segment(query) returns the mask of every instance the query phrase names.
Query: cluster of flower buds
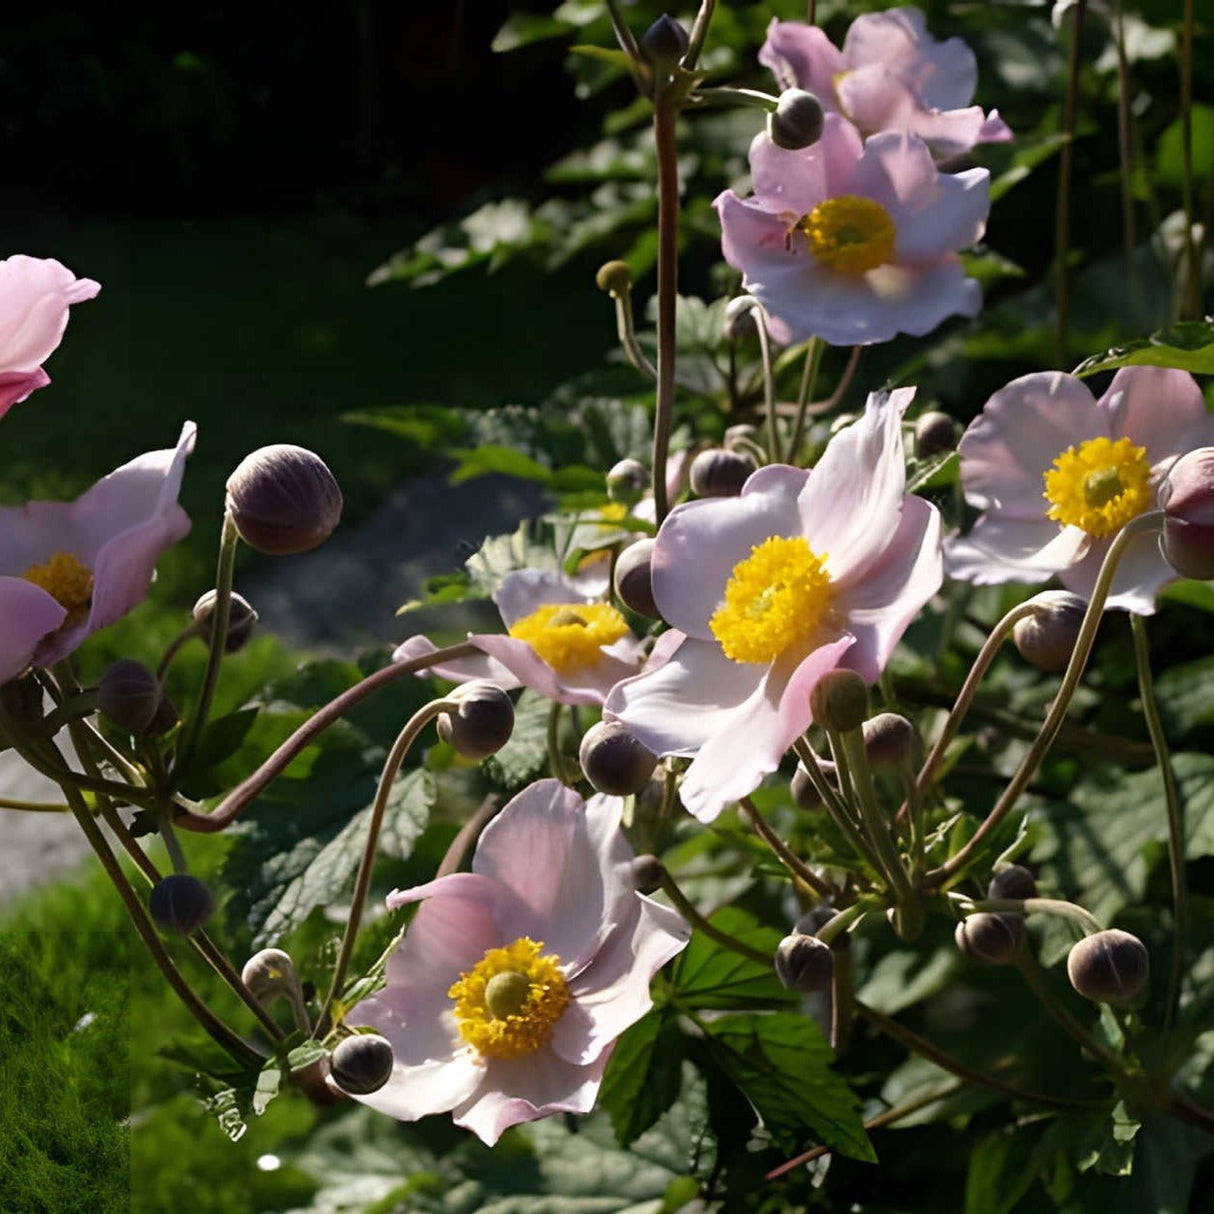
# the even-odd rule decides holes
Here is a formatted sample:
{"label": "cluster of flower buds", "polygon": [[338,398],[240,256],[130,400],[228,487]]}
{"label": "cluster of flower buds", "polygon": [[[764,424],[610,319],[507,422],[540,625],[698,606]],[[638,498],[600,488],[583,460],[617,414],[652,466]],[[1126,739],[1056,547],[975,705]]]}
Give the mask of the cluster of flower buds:
{"label": "cluster of flower buds", "polygon": [[[972,960],[993,965],[1013,963],[1023,947],[1025,937],[1024,916],[1017,913],[978,912],[961,920],[955,930],[955,941],[959,949]],[[988,897],[995,899],[1029,899],[1037,896],[1037,884],[1031,872],[1022,866],[1013,864],[996,872],[988,887]]]}

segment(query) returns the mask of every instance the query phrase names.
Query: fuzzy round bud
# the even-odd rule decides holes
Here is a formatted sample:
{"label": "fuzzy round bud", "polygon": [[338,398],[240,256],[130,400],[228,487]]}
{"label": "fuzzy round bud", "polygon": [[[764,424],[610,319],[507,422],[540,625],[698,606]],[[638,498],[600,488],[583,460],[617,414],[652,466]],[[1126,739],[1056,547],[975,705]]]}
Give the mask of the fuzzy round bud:
{"label": "fuzzy round bud", "polygon": [[756,299],[748,294],[732,298],[727,304],[724,313],[723,329],[726,339],[735,342],[749,337],[756,332],[757,326],[754,311],[759,306]]}
{"label": "fuzzy round bud", "polygon": [[1066,669],[1074,649],[1086,611],[1087,603],[1077,595],[1064,591],[1046,591],[1035,596],[1030,602],[1033,607],[1032,614],[1023,617],[1013,626],[1012,639],[1017,649],[1026,660],[1047,673],[1057,673]]}
{"label": "fuzzy round bud", "polygon": [[659,858],[651,854],[643,854],[635,858],[632,864],[632,877],[634,886],[639,893],[646,894],[651,894],[661,887],[662,881],[665,874],[664,866]]}
{"label": "fuzzy round bud", "polygon": [[837,912],[830,906],[824,903],[815,906],[801,915],[794,925],[794,934],[815,936],[817,932],[834,918]]}
{"label": "fuzzy round bud", "polygon": [[241,973],[241,981],[258,1002],[267,1005],[279,996],[291,997],[300,992],[300,984],[290,956],[285,951],[275,948],[267,948],[259,951],[245,963]]}
{"label": "fuzzy round bud", "polygon": [[795,151],[807,148],[818,142],[823,131],[824,115],[822,106],[817,96],[811,92],[797,88],[792,88],[784,91],[779,97],[776,109],[767,115],[767,132],[774,144],[782,149]]}
{"label": "fuzzy round bud", "polygon": [[191,935],[205,924],[214,910],[214,899],[209,889],[202,881],[188,874],[173,874],[164,878],[152,888],[149,899],[149,907],[152,918],[163,931]]}
{"label": "fuzzy round bud", "polygon": [[1214,579],[1214,447],[1205,447],[1186,453],[1173,466],[1159,493],[1159,503],[1165,513],[1159,541],[1162,553],[1174,570],[1183,577],[1205,580]]}
{"label": "fuzzy round bud", "polygon": [[617,259],[606,262],[598,270],[595,277],[597,287],[615,298],[630,294],[633,279],[630,268],[626,262]]}
{"label": "fuzzy round bud", "polygon": [[829,990],[832,981],[834,961],[830,946],[813,936],[795,932],[781,939],[774,956],[774,967],[777,978],[786,989],[805,993]]}
{"label": "fuzzy round bud", "polygon": [[610,795],[623,796],[634,794],[644,787],[652,775],[658,758],[626,730],[620,722],[602,721],[590,728],[583,737],[579,752],[579,761],[586,777],[597,791]]}
{"label": "fuzzy round bud", "polygon": [[1038,897],[1037,885],[1033,875],[1026,867],[1016,864],[1011,864],[994,873],[988,887],[988,897],[996,899],[1026,899]]}
{"label": "fuzzy round bud", "polygon": [[1013,914],[999,914],[983,912],[969,916],[958,923],[955,930],[955,941],[959,949],[972,960],[993,965],[1008,964],[1014,960],[1023,943],[1025,934],[1023,917]]}
{"label": "fuzzy round bud", "polygon": [[1068,976],[1075,990],[1089,1000],[1120,1005],[1132,1003],[1145,987],[1149,971],[1149,956],[1143,942],[1134,935],[1118,929],[1109,929],[1086,937],[1072,948],[1067,961]]}
{"label": "fuzzy round bud", "polygon": [[649,28],[640,40],[640,48],[646,59],[653,65],[674,67],[686,52],[689,44],[689,35],[682,25],[668,14],[662,14]]}
{"label": "fuzzy round bud", "polygon": [[173,703],[166,695],[162,697],[151,722],[146,729],[146,735],[150,737],[161,737],[178,725],[181,719],[180,714]]}
{"label": "fuzzy round bud", "polygon": [[[232,591],[229,602],[228,623],[224,649],[226,653],[234,653],[242,650],[251,637],[259,616],[246,598]],[[195,603],[192,614],[204,639],[208,639],[213,623],[218,590],[212,589],[204,593]]]}
{"label": "fuzzy round bud", "polygon": [[[821,808],[823,802],[804,765],[799,763],[790,782],[790,790],[794,801],[801,809],[812,810]],[[836,766],[832,761],[819,758],[818,765],[826,777],[832,781],[836,778]]]}
{"label": "fuzzy round bud", "polygon": [[731,497],[739,495],[747,479],[757,469],[754,460],[743,452],[714,448],[699,453],[692,462],[689,475],[692,492],[699,497]]}
{"label": "fuzzy round bud", "polygon": [[323,543],[337,526],[342,512],[343,496],[332,474],[321,458],[309,450],[288,444],[276,444],[255,450],[239,464],[227,481],[227,508],[241,538],[252,548],[270,555],[290,555],[305,552]]}
{"label": "fuzzy round bud", "polygon": [[105,718],[129,734],[139,737],[148,733],[163,699],[163,691],[159,681],[150,669],[142,663],[132,659],[120,659],[109,666],[102,675],[98,687],[98,709]]}
{"label": "fuzzy round bud", "polygon": [[633,543],[622,551],[616,561],[614,572],[614,585],[617,596],[632,611],[650,618],[660,618],[660,613],[654,600],[651,567],[654,539],[644,538]]}
{"label": "fuzzy round bud", "polygon": [[377,1091],[387,1083],[393,1071],[394,1057],[391,1045],[385,1038],[377,1034],[360,1034],[342,1039],[334,1049],[330,1061],[330,1074],[337,1086],[351,1095],[364,1095]]}
{"label": "fuzzy round bud", "polygon": [[957,426],[953,418],[939,411],[929,411],[917,418],[914,425],[915,449],[919,458],[928,458],[952,450],[956,441]]}
{"label": "fuzzy round bud", "polygon": [[828,672],[819,679],[810,693],[810,703],[813,720],[825,728],[842,733],[860,727],[867,716],[868,706],[867,688],[862,678],[855,672],[844,669],[836,669]]}
{"label": "fuzzy round bud", "polygon": [[441,739],[449,744],[465,759],[480,760],[495,754],[510,739],[514,726],[514,706],[507,693],[494,684],[476,679],[457,688],[447,698],[457,703],[454,710],[440,713],[436,721],[436,729]]}
{"label": "fuzzy round bud", "polygon": [[877,767],[887,766],[892,767],[901,766],[912,759],[915,742],[915,731],[910,721],[898,714],[885,712],[863,722],[862,726],[865,749],[870,765]]}
{"label": "fuzzy round bud", "polygon": [[616,463],[608,472],[606,478],[607,493],[611,501],[631,506],[639,501],[650,483],[649,472],[641,462],[634,458],[626,458]]}

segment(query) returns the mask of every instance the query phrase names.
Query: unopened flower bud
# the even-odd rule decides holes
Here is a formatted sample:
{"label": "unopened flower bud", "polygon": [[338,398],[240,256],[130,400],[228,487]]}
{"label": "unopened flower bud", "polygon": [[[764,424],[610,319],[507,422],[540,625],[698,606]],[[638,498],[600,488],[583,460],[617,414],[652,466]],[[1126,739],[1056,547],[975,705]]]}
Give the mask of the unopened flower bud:
{"label": "unopened flower bud", "polygon": [[654,540],[650,538],[644,538],[633,543],[623,550],[617,559],[614,571],[614,585],[617,596],[632,611],[650,618],[660,618],[660,613],[654,600],[652,583],[651,568]]}
{"label": "unopened flower bud", "polygon": [[1001,914],[982,912],[967,917],[958,923],[955,930],[955,941],[959,949],[970,959],[988,964],[1008,964],[1014,960],[1023,943],[1025,934],[1023,917],[1013,914]]}
{"label": "unopened flower bud", "polygon": [[939,411],[929,411],[919,416],[914,423],[915,450],[918,457],[924,459],[952,450],[955,444],[957,427],[953,418]]}
{"label": "unopened flower bud", "polygon": [[160,737],[166,734],[176,726],[181,720],[180,714],[173,703],[166,694],[162,696],[152,720],[146,730],[146,736],[151,737]]}
{"label": "unopened flower bud", "polygon": [[1186,453],[1173,466],[1159,493],[1159,503],[1165,513],[1159,541],[1162,553],[1173,569],[1183,577],[1207,580],[1214,578],[1214,447],[1205,447]]}
{"label": "unopened flower bud", "polygon": [[732,299],[727,303],[724,313],[724,332],[727,339],[736,342],[749,337],[756,332],[757,324],[753,311],[759,306],[754,296],[744,295]]}
{"label": "unopened flower bud", "polygon": [[803,914],[796,922],[794,926],[794,934],[815,936],[817,932],[834,918],[837,912],[830,906],[825,904],[819,904]]}
{"label": "unopened flower bud", "polygon": [[606,475],[607,494],[611,501],[631,506],[640,500],[650,482],[649,472],[641,462],[634,458],[626,458],[616,463]]}
{"label": "unopened flower bud", "polygon": [[237,467],[227,481],[227,508],[242,539],[256,550],[271,555],[290,555],[305,552],[324,542],[339,523],[343,503],[341,491],[326,464],[313,452],[289,444],[275,444],[252,452]]}
{"label": "unopened flower bud", "polygon": [[643,894],[650,894],[660,888],[665,874],[665,869],[660,859],[652,854],[643,854],[635,858],[632,864],[632,875],[633,883],[637,891]]}
{"label": "unopened flower bud", "polygon": [[1017,621],[1012,630],[1012,639],[1017,649],[1026,660],[1047,673],[1057,673],[1065,670],[1073,653],[1087,608],[1086,602],[1077,595],[1064,591],[1044,591],[1035,596],[1030,602],[1033,606],[1033,612]]}
{"label": "unopened flower bud", "polygon": [[689,475],[692,492],[699,497],[731,497],[739,495],[747,479],[757,469],[754,460],[742,452],[717,448],[700,452],[692,462]]}
{"label": "unopened flower bud", "polygon": [[242,969],[241,980],[255,999],[264,1006],[268,1006],[275,998],[284,997],[289,999],[302,998],[300,983],[290,956],[283,950],[276,948],[267,948],[261,950],[248,960]]}
{"label": "unopened flower bud", "polygon": [[822,133],[824,122],[823,108],[817,96],[811,92],[797,88],[792,88],[784,91],[780,96],[775,111],[768,114],[767,121],[768,134],[775,145],[786,150],[799,150],[807,148],[818,142]]}
{"label": "unopened flower bud", "polygon": [[828,990],[832,980],[834,961],[830,946],[811,935],[793,933],[783,938],[777,947],[774,957],[774,968],[778,979],[786,989],[805,993]]}
{"label": "unopened flower bud", "polygon": [[855,672],[844,669],[835,669],[822,676],[815,685],[810,694],[810,703],[813,721],[825,728],[842,733],[860,727],[867,716],[868,700],[867,688],[862,678]]}
{"label": "unopened flower bud", "polygon": [[689,43],[689,35],[682,25],[668,14],[662,14],[649,28],[640,40],[640,48],[646,58],[651,64],[661,67],[672,67],[677,64],[687,50]]}
{"label": "unopened flower bud", "polygon": [[1026,868],[1017,864],[1011,864],[994,873],[988,887],[988,897],[996,899],[1018,899],[1022,900],[1037,897],[1038,891],[1034,875]]}
{"label": "unopened flower bud", "polygon": [[199,879],[188,874],[173,874],[164,878],[152,888],[149,899],[149,907],[152,918],[162,930],[190,936],[205,924],[214,911],[214,899],[208,887]]}
{"label": "unopened flower bud", "polygon": [[98,709],[105,718],[126,732],[138,738],[147,734],[161,704],[163,692],[160,682],[149,668],[134,659],[121,659],[111,664],[103,673],[98,685]]}
{"label": "unopened flower bud", "polygon": [[[231,592],[229,604],[228,624],[224,649],[229,654],[237,652],[245,646],[251,637],[259,617],[257,612],[245,598],[239,594]],[[194,620],[199,624],[203,638],[208,639],[212,628],[218,594],[217,590],[211,589],[203,594],[194,605],[192,613]]]}
{"label": "unopened flower bud", "polygon": [[[794,801],[801,809],[812,810],[820,808],[823,803],[817,789],[804,765],[799,763],[790,783],[790,790]],[[837,770],[835,764],[830,760],[819,758],[818,765],[827,780],[835,781]]]}
{"label": "unopened flower bud", "polygon": [[908,719],[898,714],[886,712],[864,721],[862,725],[864,744],[869,763],[874,767],[888,766],[892,767],[901,766],[911,760],[915,742],[915,730]]}
{"label": "unopened flower bud", "polygon": [[612,260],[602,265],[596,273],[596,285],[601,290],[616,298],[628,295],[631,290],[632,282],[632,273],[627,263],[621,260]]}
{"label": "unopened flower bud", "polygon": [[1149,971],[1149,957],[1143,942],[1135,936],[1119,929],[1109,929],[1086,937],[1072,948],[1067,961],[1067,972],[1072,985],[1078,993],[1091,1000],[1120,1005],[1132,1003],[1145,987]]}
{"label": "unopened flower bud", "polygon": [[436,721],[436,729],[441,739],[449,744],[465,759],[479,760],[493,755],[510,739],[514,726],[514,706],[507,693],[494,684],[476,679],[457,688],[447,698],[457,702],[456,710],[440,713]]}
{"label": "unopened flower bud", "polygon": [[394,1057],[391,1045],[385,1038],[377,1034],[359,1034],[342,1039],[334,1049],[330,1061],[330,1074],[337,1086],[351,1095],[364,1095],[377,1091],[388,1082],[394,1068]]}
{"label": "unopened flower bud", "polygon": [[625,725],[615,721],[602,721],[590,728],[583,737],[579,752],[579,761],[586,777],[597,791],[610,795],[623,796],[634,794],[644,787],[652,775],[658,758],[626,730]]}

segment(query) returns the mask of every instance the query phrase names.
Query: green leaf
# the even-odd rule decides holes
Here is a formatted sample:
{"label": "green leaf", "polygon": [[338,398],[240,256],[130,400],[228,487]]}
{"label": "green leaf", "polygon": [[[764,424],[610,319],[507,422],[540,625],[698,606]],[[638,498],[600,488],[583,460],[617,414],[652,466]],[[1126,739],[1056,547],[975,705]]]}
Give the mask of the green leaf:
{"label": "green leaf", "polygon": [[956,947],[936,949],[926,957],[922,948],[912,950],[898,949],[886,954],[871,970],[858,995],[863,1002],[888,1015],[894,1015],[941,990],[958,969],[960,954]]}
{"label": "green leaf", "polygon": [[965,1214],[1009,1214],[1033,1184],[1036,1174],[1034,1157],[1042,1134],[1041,1126],[1031,1125],[1027,1127],[1004,1127],[982,1138],[971,1153],[966,1180]]}
{"label": "green leaf", "polygon": [[261,1116],[274,1098],[278,1095],[283,1076],[280,1061],[276,1058],[270,1058],[259,1074],[252,1096],[251,1105],[253,1113],[257,1116]]}
{"label": "green leaf", "polygon": [[494,52],[505,53],[522,47],[568,34],[572,28],[569,24],[554,17],[535,13],[519,12],[508,17],[492,41],[491,48]]}
{"label": "green leaf", "polygon": [[1196,374],[1214,374],[1214,323],[1207,321],[1183,321],[1153,333],[1149,337],[1134,340],[1082,361],[1074,370],[1075,376],[1084,377],[1126,366],[1154,366],[1184,370]]}
{"label": "green leaf", "polygon": [[922,462],[908,471],[908,478],[905,492],[916,493],[927,488],[936,488],[956,484],[959,479],[959,457],[955,451],[941,453]]}
{"label": "green leaf", "polygon": [[705,1024],[706,1039],[713,1057],[750,1102],[782,1150],[794,1151],[811,1137],[855,1159],[874,1163],[877,1158],[861,1121],[858,1096],[830,1068],[833,1053],[813,1019],[795,1013],[781,1012],[768,1014],[742,1014],[723,1017]]}
{"label": "green leaf", "polygon": [[666,1007],[649,1013],[618,1038],[600,1089],[599,1103],[610,1117],[619,1146],[627,1147],[671,1107],[679,1095],[686,1040]]}
{"label": "green leaf", "polygon": [[1210,694],[1214,673],[1214,655],[1171,667],[1159,675],[1155,685],[1156,695],[1166,732],[1170,738],[1184,738],[1204,727],[1214,723],[1214,698]]}
{"label": "green leaf", "polygon": [[452,484],[458,484],[477,476],[493,473],[504,474],[549,485],[553,482],[554,472],[521,452],[509,447],[490,445],[486,445],[471,449],[457,449],[453,453],[460,462],[449,478]]}
{"label": "green leaf", "polygon": [[1008,163],[992,178],[990,189],[990,200],[992,204],[1029,176],[1036,168],[1061,151],[1066,140],[1062,134],[1052,134],[1035,138],[1017,139],[1015,152]]}
{"label": "green leaf", "polygon": [[[799,996],[785,989],[776,978],[772,967],[748,959],[696,930],[676,962],[671,976],[681,1005],[706,1009],[738,1009],[796,1002]],[[753,916],[735,907],[724,907],[710,916],[709,922],[720,930],[755,948],[773,952],[782,937],[777,929],[758,926]]]}
{"label": "green leaf", "polygon": [[[1201,181],[1209,177],[1214,159],[1214,108],[1199,103],[1191,106],[1191,163],[1194,180]],[[1178,118],[1166,128],[1160,137],[1157,149],[1157,184],[1176,189],[1182,188],[1184,180],[1183,161],[1184,131],[1182,121]]]}
{"label": "green leaf", "polygon": [[313,1040],[307,1040],[289,1051],[286,1057],[286,1065],[291,1072],[302,1070],[327,1057],[329,1052],[320,1042]]}

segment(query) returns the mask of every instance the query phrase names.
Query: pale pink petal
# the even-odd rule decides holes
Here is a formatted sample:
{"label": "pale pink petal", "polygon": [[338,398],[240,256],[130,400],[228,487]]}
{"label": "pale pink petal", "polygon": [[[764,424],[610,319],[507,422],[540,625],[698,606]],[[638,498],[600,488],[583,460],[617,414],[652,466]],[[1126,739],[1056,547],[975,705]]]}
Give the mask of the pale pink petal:
{"label": "pale pink petal", "polygon": [[949,577],[982,585],[1007,581],[1034,582],[1046,580],[1075,563],[1088,548],[1090,537],[1082,529],[1072,526],[1062,527],[1049,519],[1025,520],[1010,518],[996,512],[981,516],[968,536],[946,540],[944,551],[945,571]]}
{"label": "pale pink petal", "polygon": [[0,418],[13,406],[24,400],[36,390],[46,386],[51,382],[48,374],[41,367],[29,372],[0,372]]}
{"label": "pale pink petal", "polygon": [[1013,131],[1000,116],[997,110],[992,109],[987,116],[980,131],[978,139],[978,143],[1008,142],[1014,137]]}
{"label": "pale pink petal", "polygon": [[[1114,576],[1106,608],[1129,611],[1143,615],[1153,614],[1156,609],[1156,598],[1160,590],[1178,578],[1178,574],[1166,561],[1159,548],[1157,531],[1133,537],[1122,556]],[[1101,565],[1114,537],[1110,536],[1094,541],[1084,559],[1058,573],[1060,580],[1067,589],[1086,599],[1090,599]]]}
{"label": "pale pink petal", "polygon": [[1108,415],[1112,438],[1127,437],[1136,445],[1145,447],[1148,461],[1153,467],[1195,448],[1214,444],[1214,418],[1209,414],[1201,391],[1191,374],[1183,371],[1145,366],[1120,368],[1096,405]]}
{"label": "pale pink petal", "polygon": [[637,663],[622,660],[601,650],[602,656],[595,661],[562,673],[553,669],[525,642],[504,635],[487,634],[468,638],[509,671],[520,683],[559,703],[578,705],[600,705],[612,687],[621,680],[637,673]]}
{"label": "pale pink petal", "polygon": [[765,132],[755,137],[750,146],[749,157],[755,196],[768,211],[788,216],[794,221],[810,211],[826,198],[853,191],[851,185],[855,169],[862,152],[862,142],[855,128],[840,115],[828,114],[824,119],[822,135],[816,143],[805,149],[787,150],[777,147]]}
{"label": "pale pink petal", "polygon": [[741,493],[743,497],[759,494],[783,496],[795,501],[804,487],[809,474],[808,470],[794,467],[786,464],[769,464],[757,470],[746,480]]}
{"label": "pale pink petal", "polygon": [[[921,112],[908,130],[926,143],[934,156],[942,160],[962,155],[981,142],[1000,142],[1010,140],[1013,134],[1000,119],[993,125],[979,106],[972,106],[944,111],[928,110]],[[995,136],[986,139],[984,132],[989,130],[997,132]]]}
{"label": "pale pink petal", "polygon": [[[433,676],[459,683],[475,680],[488,681],[505,690],[512,690],[522,685],[519,679],[504,665],[484,653],[478,653],[464,658],[456,659],[428,667],[418,672],[420,678]],[[427,638],[421,635],[415,635],[398,646],[391,657],[394,662],[405,662],[437,652],[437,647]],[[468,641],[475,643],[480,638],[471,634]]]}
{"label": "pale pink petal", "polygon": [[[517,621],[532,614],[542,606],[556,604],[590,603],[603,600],[603,593],[584,591],[559,572],[526,569],[508,573],[492,596],[507,629],[511,628]],[[600,578],[596,572],[594,582],[597,588]]]}
{"label": "pale pink petal", "polygon": [[31,582],[19,577],[0,576],[0,685],[19,675],[29,666],[39,642],[61,625],[67,612],[52,596]]}
{"label": "pale pink petal", "polygon": [[[485,1069],[473,1050],[467,1049],[448,1058],[431,1060],[412,1065],[401,1065],[398,1061],[387,1084],[376,1092],[364,1095],[353,1095],[353,1099],[381,1113],[403,1121],[415,1121],[427,1115],[447,1112],[468,1101],[485,1081]],[[409,1042],[409,1032],[392,1034],[370,1023],[387,1038],[395,1051]]]}
{"label": "pale pink petal", "polygon": [[67,324],[69,305],[94,297],[100,291],[100,284],[86,279],[79,279],[59,261],[16,255],[0,262],[0,371],[34,372],[59,344]]}
{"label": "pale pink petal", "polygon": [[981,509],[996,508],[1003,516],[1020,520],[1041,520],[1049,506],[1044,497],[1044,474],[1062,452],[1091,438],[1110,436],[1109,420],[1082,381],[1057,371],[1020,376],[994,394],[965,432],[958,446],[961,480],[967,499]]}
{"label": "pale pink petal", "polygon": [[768,28],[767,37],[758,54],[759,61],[773,72],[782,91],[792,87],[799,87],[815,93],[825,109],[837,109],[833,83],[835,77],[847,68],[842,53],[834,46],[820,28],[800,22],[783,22],[773,19]]}
{"label": "pale pink petal", "polygon": [[883,63],[871,63],[848,70],[836,79],[836,90],[840,111],[850,119],[860,131],[870,134],[889,131],[900,132],[915,131],[918,122],[925,112],[921,99]]}
{"label": "pale pink petal", "polygon": [[743,272],[747,279],[780,268],[797,268],[803,256],[789,247],[788,236],[790,223],[795,219],[790,213],[771,212],[755,197],[743,199],[728,189],[718,196],[713,203],[721,222],[723,255],[730,265]]}

